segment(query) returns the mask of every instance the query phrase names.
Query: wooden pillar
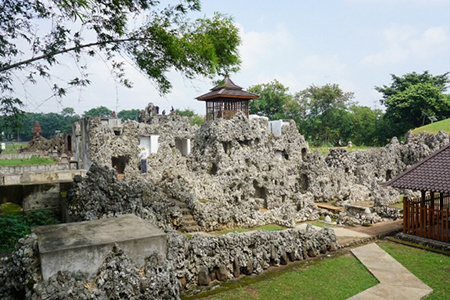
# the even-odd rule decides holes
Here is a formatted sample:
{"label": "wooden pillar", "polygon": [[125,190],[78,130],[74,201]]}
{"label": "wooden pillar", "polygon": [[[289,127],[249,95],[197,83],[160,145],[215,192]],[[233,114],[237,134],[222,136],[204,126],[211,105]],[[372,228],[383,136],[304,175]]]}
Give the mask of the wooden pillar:
{"label": "wooden pillar", "polygon": [[409,208],[407,205],[408,198],[405,195],[403,198],[403,233],[407,233],[407,229],[409,228]]}
{"label": "wooden pillar", "polygon": [[441,191],[440,196],[440,209],[442,212],[444,205],[444,195]]}
{"label": "wooden pillar", "polygon": [[428,218],[428,237],[431,237],[433,240],[434,238],[435,226],[434,221],[435,197],[435,193],[436,192],[432,191],[430,193],[430,202]]}
{"label": "wooden pillar", "polygon": [[425,205],[426,191],[421,191],[421,199],[419,211],[419,235],[423,237],[425,236],[425,226],[426,228],[425,219]]}
{"label": "wooden pillar", "polygon": [[430,203],[431,202],[430,204],[432,209],[434,209],[435,199],[435,192],[431,191],[430,194],[430,201],[431,199]]}

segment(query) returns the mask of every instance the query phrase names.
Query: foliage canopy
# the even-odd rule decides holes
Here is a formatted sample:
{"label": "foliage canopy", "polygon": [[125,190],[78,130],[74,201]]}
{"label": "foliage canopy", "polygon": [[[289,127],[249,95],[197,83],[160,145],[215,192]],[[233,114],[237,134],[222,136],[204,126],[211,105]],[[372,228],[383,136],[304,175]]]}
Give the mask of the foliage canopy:
{"label": "foliage canopy", "polygon": [[[131,60],[136,68],[156,84],[157,89],[163,94],[170,90],[171,84],[166,75],[168,71],[174,69],[190,79],[198,75],[211,77],[237,71],[240,61],[237,50],[240,40],[237,28],[229,17],[217,14],[210,18],[204,18],[192,21],[186,17],[191,12],[200,10],[200,0],[182,0],[177,4],[161,5],[159,1],[149,0],[132,1],[128,0],[58,0],[38,1],[4,0],[0,12],[0,113],[11,118],[5,119],[9,126],[21,126],[15,117],[20,113],[24,98],[15,91],[18,84],[25,86],[37,83],[39,78],[43,78],[50,86],[53,97],[64,97],[69,89],[90,84],[87,65],[83,61],[90,56],[96,57],[106,62],[117,81],[128,87],[133,86],[125,74],[124,60]],[[77,64],[78,71],[62,80],[52,72],[53,68],[63,61],[62,56],[71,59]]]}
{"label": "foliage canopy", "polygon": [[450,117],[450,95],[444,94],[447,89],[450,81],[448,72],[441,75],[433,76],[427,70],[421,74],[414,72],[400,76],[392,75],[392,84],[374,88],[382,94],[381,103],[386,106],[386,112],[384,118],[388,125],[386,128],[389,136],[402,136],[409,130],[436,121],[445,119]]}

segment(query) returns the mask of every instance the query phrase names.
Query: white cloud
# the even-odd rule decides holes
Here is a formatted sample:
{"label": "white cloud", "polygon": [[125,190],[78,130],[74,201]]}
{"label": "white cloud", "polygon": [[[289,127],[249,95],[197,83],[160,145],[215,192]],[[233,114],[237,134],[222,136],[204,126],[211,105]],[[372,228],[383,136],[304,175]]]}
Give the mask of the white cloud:
{"label": "white cloud", "polygon": [[266,59],[275,59],[281,56],[282,52],[290,49],[293,44],[292,42],[293,38],[291,34],[281,25],[276,26],[275,30],[270,32],[257,32],[255,31],[245,32],[243,27],[239,23],[237,25],[241,32],[242,44],[239,49],[242,61],[242,73],[256,68],[259,64],[264,64]]}
{"label": "white cloud", "polygon": [[430,5],[449,4],[450,0],[344,0],[344,3],[351,4],[355,4],[370,5],[374,4],[379,5],[386,5],[384,6],[391,5],[424,5],[428,6]]}
{"label": "white cloud", "polygon": [[268,83],[275,79],[282,83],[284,86],[289,87],[290,92],[294,93],[304,89],[314,84],[320,86],[329,83],[334,83],[339,84],[344,91],[353,91],[355,88],[355,84],[351,81],[348,78],[350,74],[347,65],[342,62],[337,55],[326,56],[322,55],[311,55],[296,64],[293,64],[289,71],[281,72],[261,72],[256,77],[258,83]]}
{"label": "white cloud", "polygon": [[386,29],[381,33],[384,41],[384,48],[377,53],[371,54],[363,58],[362,62],[371,65],[382,65],[402,63],[410,59],[428,59],[438,54],[448,51],[450,48],[450,40],[448,31],[446,27],[435,27],[420,31],[408,26],[400,26]]}

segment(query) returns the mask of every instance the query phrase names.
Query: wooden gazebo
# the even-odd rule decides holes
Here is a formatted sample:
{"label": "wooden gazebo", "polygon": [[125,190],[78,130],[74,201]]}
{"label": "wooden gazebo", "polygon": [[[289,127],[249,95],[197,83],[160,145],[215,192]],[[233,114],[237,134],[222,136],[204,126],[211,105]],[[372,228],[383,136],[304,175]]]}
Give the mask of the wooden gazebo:
{"label": "wooden gazebo", "polygon": [[405,233],[445,242],[450,242],[449,224],[450,212],[450,144],[449,144],[429,156],[389,181],[386,185],[401,189],[408,189],[421,191],[421,197],[416,199],[403,198],[403,232]]}
{"label": "wooden gazebo", "polygon": [[231,119],[238,111],[242,111],[248,118],[249,112],[249,100],[259,98],[258,95],[244,91],[242,87],[236,85],[227,77],[225,77],[222,84],[220,84],[212,88],[209,92],[198,97],[196,99],[200,101],[205,101],[206,105],[206,120],[212,120],[220,118],[227,119]]}

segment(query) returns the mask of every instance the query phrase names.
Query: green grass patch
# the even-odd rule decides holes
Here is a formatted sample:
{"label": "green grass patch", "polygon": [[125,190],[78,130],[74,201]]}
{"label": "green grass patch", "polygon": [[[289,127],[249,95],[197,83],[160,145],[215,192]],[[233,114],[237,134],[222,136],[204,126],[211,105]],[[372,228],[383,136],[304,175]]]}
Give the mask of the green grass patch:
{"label": "green grass patch", "polygon": [[29,165],[45,165],[57,163],[54,159],[46,157],[32,156],[31,158],[25,159],[1,159],[0,162],[0,166],[10,166]]}
{"label": "green grass patch", "polygon": [[316,260],[311,263],[302,264],[286,271],[273,274],[262,280],[246,285],[237,283],[236,288],[210,296],[206,299],[275,299],[315,299],[319,300],[324,299],[346,299],[379,283],[354,256],[348,255],[336,257]]}
{"label": "green grass patch", "polygon": [[6,144],[6,149],[1,153],[9,154],[14,153],[18,153],[18,151],[20,148],[20,147],[24,148],[27,147],[28,143],[29,142],[20,142],[22,143]]}
{"label": "green grass patch", "polygon": [[32,211],[25,214],[7,214],[0,217],[0,252],[11,251],[14,249],[15,245],[19,239],[30,233],[32,227],[42,225],[46,225],[55,224],[59,222],[54,218],[53,212],[48,210],[40,210],[38,211]]}
{"label": "green grass patch", "polygon": [[403,203],[395,203],[397,204],[393,204],[388,207],[390,207],[394,208],[403,209]]}
{"label": "green grass patch", "polygon": [[19,205],[12,203],[8,202],[0,205],[0,216],[3,216],[9,214],[17,214],[22,213],[22,207]]}
{"label": "green grass patch", "polygon": [[[324,222],[316,221],[312,221],[308,223],[314,226],[321,227],[327,227],[334,228],[338,227],[337,225],[333,224],[328,224]],[[334,223],[333,219],[332,220]]]}
{"label": "green grass patch", "polygon": [[221,231],[211,232],[212,235],[224,235],[231,232],[240,233],[251,231],[255,231],[259,230],[266,231],[278,231],[286,229],[286,227],[281,226],[273,224],[268,224],[270,225],[265,225],[257,227],[251,228],[240,228],[223,230]]}
{"label": "green grass patch", "polygon": [[432,123],[415,129],[412,131],[414,134],[418,134],[422,132],[426,132],[434,134],[436,134],[441,130],[445,131],[446,133],[450,133],[450,118],[448,119],[437,122]]}
{"label": "green grass patch", "polygon": [[330,149],[335,149],[340,148],[345,149],[345,150],[350,152],[359,151],[364,151],[375,148],[377,147],[362,146],[344,147],[332,147],[324,146],[320,146],[318,147],[310,147],[310,151],[313,152],[317,150],[320,154],[328,154]]}
{"label": "green grass patch", "polygon": [[[288,266],[284,271],[268,271],[258,276],[246,276],[234,282],[228,282],[217,288],[208,292],[191,297],[188,299],[212,299],[216,300],[237,299],[346,299],[379,283],[354,256],[347,254],[335,257],[320,259]],[[448,256],[387,241],[380,241],[378,245],[420,279],[433,289],[433,293],[425,299],[447,299],[450,294],[450,257]]]}
{"label": "green grass patch", "polygon": [[444,255],[390,242],[381,242],[377,244],[416,276],[433,289],[433,293],[425,299],[448,299],[450,292],[450,257]]}

